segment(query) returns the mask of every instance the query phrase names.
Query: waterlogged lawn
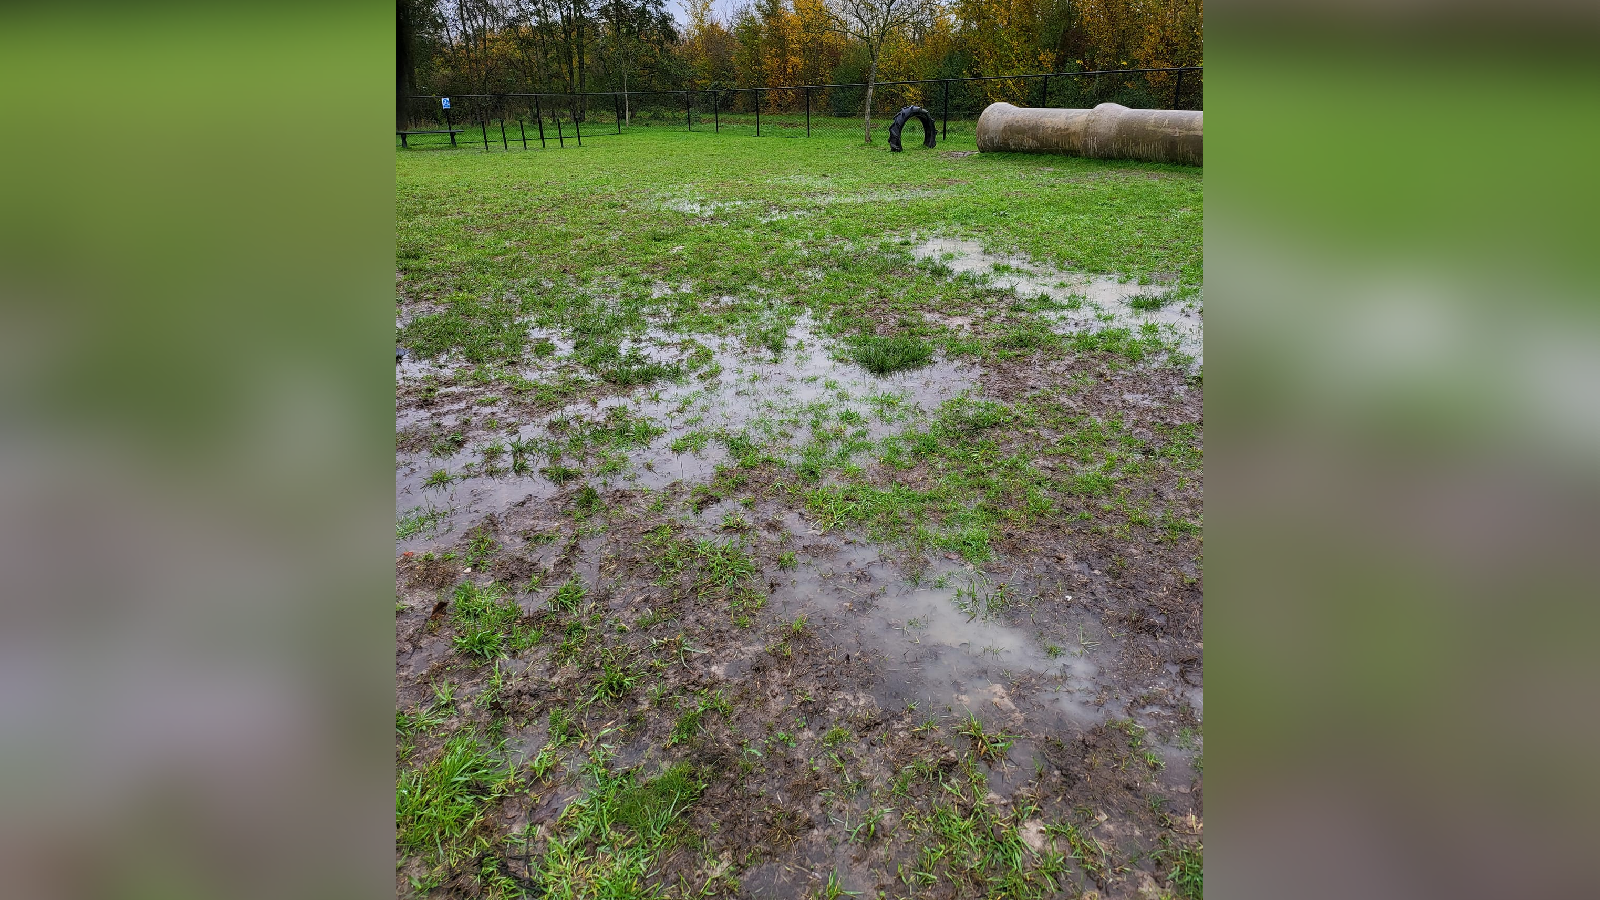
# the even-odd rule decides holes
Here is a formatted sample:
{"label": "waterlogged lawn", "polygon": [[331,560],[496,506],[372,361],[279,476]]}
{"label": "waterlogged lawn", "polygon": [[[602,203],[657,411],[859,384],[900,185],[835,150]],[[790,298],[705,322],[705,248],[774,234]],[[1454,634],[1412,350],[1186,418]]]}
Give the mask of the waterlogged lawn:
{"label": "waterlogged lawn", "polygon": [[971,136],[898,154],[839,135],[802,139],[658,130],[588,137],[580,150],[397,152],[397,342],[412,354],[397,366],[397,893],[406,896],[597,897],[824,896],[1200,896],[1200,580],[1202,565],[1202,171],[1171,166],[971,152]]}
{"label": "waterlogged lawn", "polygon": [[[1021,255],[1064,270],[1175,282],[1181,293],[1196,290],[1202,281],[1202,175],[1184,167],[1032,156],[977,154],[954,159],[922,148],[897,154],[835,138],[794,139],[654,131],[595,139],[587,148],[503,153],[413,151],[397,154],[397,258],[400,297],[440,307],[402,328],[402,340],[427,355],[454,348],[472,362],[515,361],[528,346],[525,324],[633,335],[655,321],[678,331],[751,329],[811,307],[831,333],[848,334],[924,310],[959,316],[998,301],[974,284],[912,262],[912,246],[933,235],[975,239],[993,253]],[[947,347],[960,341],[954,334],[935,334]],[[954,348],[979,353],[994,347],[989,345]]]}

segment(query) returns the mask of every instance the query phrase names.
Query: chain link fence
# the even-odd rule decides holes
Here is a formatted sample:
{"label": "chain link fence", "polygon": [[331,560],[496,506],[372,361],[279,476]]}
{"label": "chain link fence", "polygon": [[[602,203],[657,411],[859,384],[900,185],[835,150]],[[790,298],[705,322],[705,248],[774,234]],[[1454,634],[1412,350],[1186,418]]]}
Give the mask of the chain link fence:
{"label": "chain link fence", "polygon": [[[864,135],[863,109],[867,85],[843,84],[761,88],[713,88],[669,91],[560,93],[527,93],[412,97],[409,120],[404,131],[397,130],[397,144],[407,149],[477,149],[481,151],[575,147],[645,128],[792,137]],[[990,103],[1002,101],[1025,107],[1086,108],[1110,101],[1132,108],[1203,109],[1203,72],[1201,66],[885,82],[874,85],[872,129],[875,141],[885,140],[893,118],[900,109],[913,104],[927,109],[935,120],[940,143],[973,144],[977,118]],[[921,143],[920,126],[907,125],[906,146]]]}

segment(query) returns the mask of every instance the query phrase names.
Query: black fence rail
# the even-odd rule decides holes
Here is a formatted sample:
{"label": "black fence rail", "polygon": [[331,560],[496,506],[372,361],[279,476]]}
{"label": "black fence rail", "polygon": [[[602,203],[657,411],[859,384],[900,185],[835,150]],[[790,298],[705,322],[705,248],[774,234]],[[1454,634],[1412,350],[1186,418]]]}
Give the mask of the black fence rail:
{"label": "black fence rail", "polygon": [[[828,84],[781,87],[691,89],[658,91],[478,94],[412,97],[409,121],[395,140],[406,149],[478,149],[482,151],[568,147],[627,133],[630,129],[661,128],[797,137],[854,132],[864,136],[865,84]],[[1026,107],[1085,108],[1111,101],[1133,108],[1203,109],[1203,68],[1176,67],[885,82],[875,85],[872,122],[875,139],[887,130],[895,113],[906,105],[920,105],[934,116],[941,141],[973,134],[977,118],[990,103],[1003,101]],[[907,144],[918,137],[912,127]]]}

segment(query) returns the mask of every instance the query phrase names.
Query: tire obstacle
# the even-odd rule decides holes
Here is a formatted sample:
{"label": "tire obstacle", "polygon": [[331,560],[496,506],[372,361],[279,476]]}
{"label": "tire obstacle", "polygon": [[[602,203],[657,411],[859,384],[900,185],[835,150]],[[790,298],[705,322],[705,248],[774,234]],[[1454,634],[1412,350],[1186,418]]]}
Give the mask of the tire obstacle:
{"label": "tire obstacle", "polygon": [[903,126],[913,117],[922,123],[924,133],[924,148],[933,149],[936,144],[936,126],[932,116],[926,109],[912,104],[900,110],[893,120],[889,130],[889,145],[892,152],[903,152],[901,137]]}

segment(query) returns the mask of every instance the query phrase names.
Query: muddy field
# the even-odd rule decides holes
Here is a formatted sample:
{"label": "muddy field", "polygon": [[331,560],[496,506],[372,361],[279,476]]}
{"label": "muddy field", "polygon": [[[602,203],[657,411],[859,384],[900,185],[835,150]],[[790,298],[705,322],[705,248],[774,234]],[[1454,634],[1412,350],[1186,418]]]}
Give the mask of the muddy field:
{"label": "muddy field", "polygon": [[[882,244],[851,245],[926,292],[893,309],[786,296],[782,279],[744,293],[665,266],[627,288],[632,304],[619,306],[592,284],[569,309],[516,309],[516,347],[487,361],[459,328],[440,341],[452,301],[401,255],[396,333],[410,355],[397,362],[397,894],[404,896],[736,897],[1199,897],[1202,836],[1202,312],[1192,272],[1086,273],[1006,243],[923,224]],[[713,192],[692,209],[664,199],[638,227],[710,228],[724,211]],[[828,260],[811,258],[790,277],[825,283]],[[1167,174],[1083,165],[1068,176]],[[801,252],[828,242],[816,233],[779,236]]]}

